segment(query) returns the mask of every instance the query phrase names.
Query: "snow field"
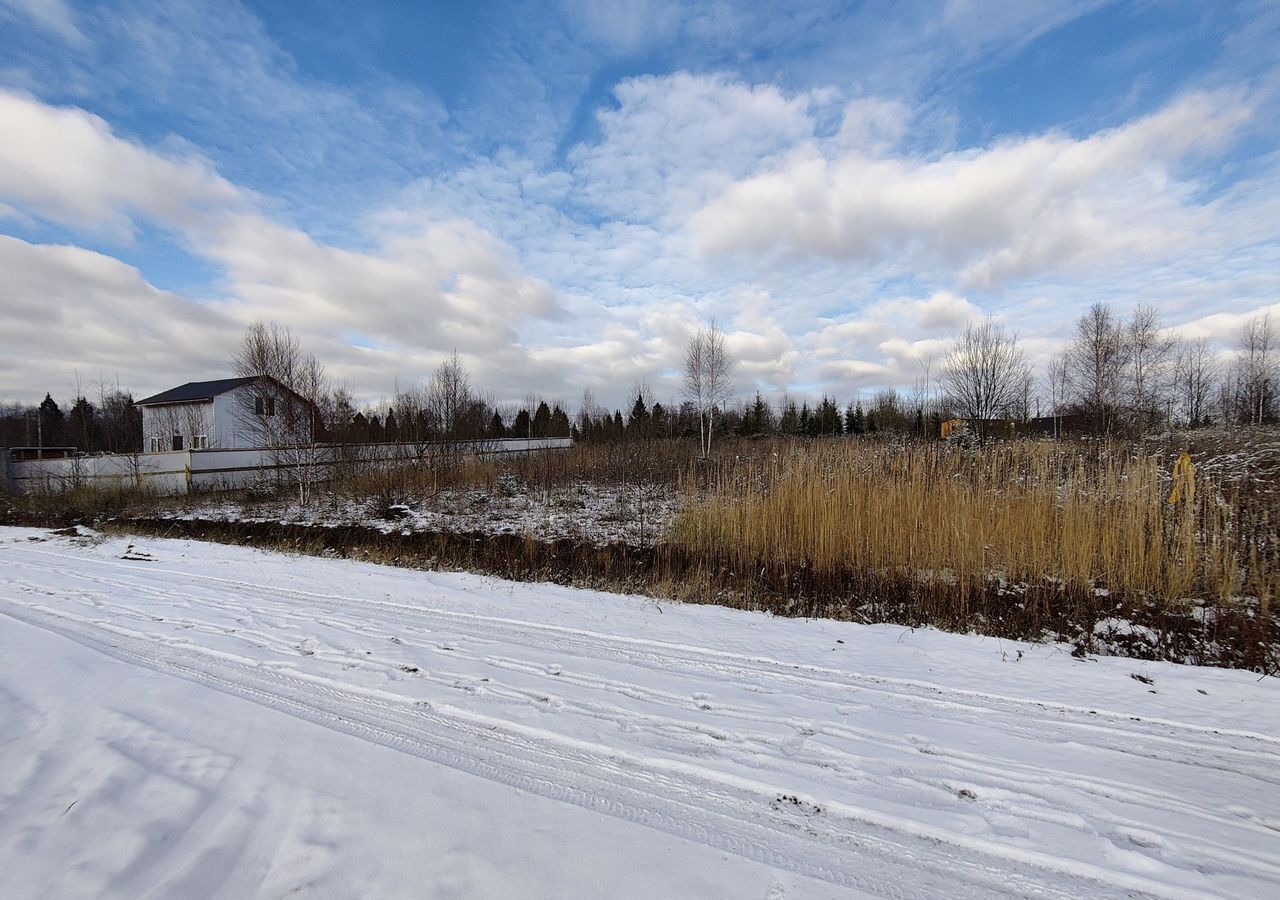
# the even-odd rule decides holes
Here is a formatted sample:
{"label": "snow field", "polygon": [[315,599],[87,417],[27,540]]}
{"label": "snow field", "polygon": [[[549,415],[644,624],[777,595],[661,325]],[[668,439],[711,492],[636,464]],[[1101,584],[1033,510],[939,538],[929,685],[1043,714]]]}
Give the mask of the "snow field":
{"label": "snow field", "polygon": [[1074,660],[1063,649],[883,626],[800,620],[454,574],[435,574],[180,541],[62,536],[0,528],[0,866],[9,896],[601,896],[1268,896],[1280,889],[1280,694],[1273,678],[1120,659]]}

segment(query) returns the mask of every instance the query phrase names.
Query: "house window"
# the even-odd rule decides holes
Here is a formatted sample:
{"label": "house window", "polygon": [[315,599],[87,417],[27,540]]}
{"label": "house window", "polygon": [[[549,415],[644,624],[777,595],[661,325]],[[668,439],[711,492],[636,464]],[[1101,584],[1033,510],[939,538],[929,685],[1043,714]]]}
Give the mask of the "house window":
{"label": "house window", "polygon": [[275,415],[275,401],[273,397],[257,397],[255,400],[255,412],[257,415],[271,417]]}
{"label": "house window", "polygon": [[161,452],[163,448],[162,439],[157,436],[152,436],[150,439],[150,452]]}
{"label": "house window", "polygon": [[208,439],[207,435],[195,435],[192,439],[191,449],[196,450],[208,449]]}
{"label": "house window", "polygon": [[177,434],[175,433],[172,438],[172,451],[179,451],[183,450],[183,438],[181,434]]}

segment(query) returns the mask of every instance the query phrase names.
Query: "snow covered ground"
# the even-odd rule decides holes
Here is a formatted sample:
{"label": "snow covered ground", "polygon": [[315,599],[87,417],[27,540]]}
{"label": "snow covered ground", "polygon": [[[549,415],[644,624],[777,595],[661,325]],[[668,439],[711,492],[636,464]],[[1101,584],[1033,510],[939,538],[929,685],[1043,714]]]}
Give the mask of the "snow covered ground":
{"label": "snow covered ground", "polygon": [[391,533],[428,531],[496,535],[533,535],[542,540],[569,539],[599,545],[619,542],[641,547],[654,544],[678,514],[685,498],[673,489],[655,485],[603,486],[580,481],[572,486],[544,490],[530,489],[518,484],[512,494],[478,489],[444,491],[405,503],[388,504],[375,499],[358,499],[328,494],[305,506],[288,497],[260,500],[214,496],[158,498],[155,517],[184,520],[271,522],[327,526],[356,525]]}
{"label": "snow covered ground", "polygon": [[171,540],[106,540],[0,528],[0,897],[703,897],[1280,896],[1280,684],[1251,674],[1113,659],[1076,660],[1060,648],[898,628],[800,620],[454,574],[436,574]]}

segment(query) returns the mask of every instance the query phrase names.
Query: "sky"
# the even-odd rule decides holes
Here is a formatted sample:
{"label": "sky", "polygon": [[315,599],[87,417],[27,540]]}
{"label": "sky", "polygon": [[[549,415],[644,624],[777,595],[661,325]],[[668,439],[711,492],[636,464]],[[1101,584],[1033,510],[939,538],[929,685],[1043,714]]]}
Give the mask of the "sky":
{"label": "sky", "polygon": [[141,396],[188,381],[225,377],[243,329],[255,319],[284,323],[361,402],[375,403],[419,382],[455,350],[480,388],[498,403],[540,394],[574,408],[584,389],[619,407],[642,381],[658,399],[679,398],[679,369],[688,335],[713,317],[728,334],[738,395],[853,396],[936,376],[949,345],[967,323],[991,316],[1016,332],[1033,363],[1049,359],[1089,304],[1156,305],[1170,330],[1229,349],[1249,316],[1280,305],[1280,4],[1266,0],[1039,0],[707,3],[652,0],[458,3],[0,0],[0,400],[32,401],[119,385]]}

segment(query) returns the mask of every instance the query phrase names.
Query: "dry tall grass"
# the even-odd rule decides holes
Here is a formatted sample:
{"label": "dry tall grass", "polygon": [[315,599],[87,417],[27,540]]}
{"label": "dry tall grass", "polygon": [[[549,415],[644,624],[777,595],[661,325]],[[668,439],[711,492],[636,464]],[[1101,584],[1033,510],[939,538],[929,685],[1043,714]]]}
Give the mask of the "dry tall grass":
{"label": "dry tall grass", "polygon": [[991,445],[974,454],[942,444],[896,446],[850,442],[826,442],[786,447],[761,460],[755,457],[724,460],[691,488],[692,500],[671,531],[671,541],[695,555],[745,566],[766,563],[834,573],[852,571],[908,578],[936,586],[962,613],[974,590],[986,591],[992,579],[1015,585],[1055,585],[1068,594],[1098,596],[1100,590],[1173,602],[1197,597],[1221,601],[1247,594],[1268,603],[1280,586],[1275,527],[1203,478],[1193,499],[1168,504],[1169,477],[1156,457],[1114,448],[1027,442]]}

